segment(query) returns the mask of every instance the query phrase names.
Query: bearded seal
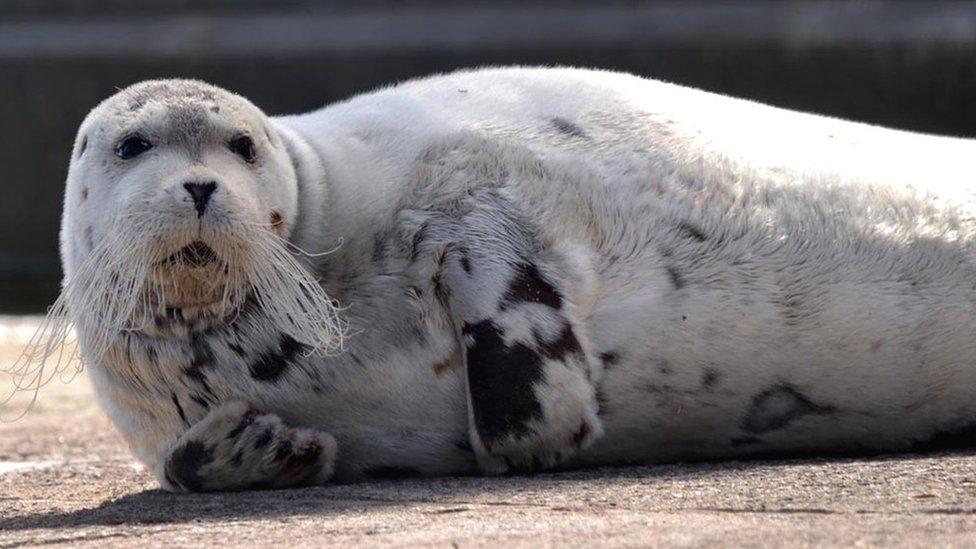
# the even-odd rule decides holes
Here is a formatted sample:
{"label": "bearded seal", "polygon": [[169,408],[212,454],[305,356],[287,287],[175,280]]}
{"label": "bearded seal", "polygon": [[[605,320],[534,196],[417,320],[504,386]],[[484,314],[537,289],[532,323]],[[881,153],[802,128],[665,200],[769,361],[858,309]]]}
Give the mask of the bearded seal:
{"label": "bearded seal", "polygon": [[976,155],[973,141],[904,132],[795,112],[625,74],[565,68],[497,68],[434,76],[375,91],[307,114],[269,118],[248,100],[214,86],[190,80],[153,80],[124,89],[95,108],[80,126],[67,179],[61,240],[65,285],[50,321],[17,371],[39,382],[65,366],[52,358],[73,325],[102,404],[136,454],[168,490],[191,491],[293,486],[363,479],[533,471],[564,467],[791,454],[905,451],[954,437],[969,442],[976,431],[975,199],[964,163]]}

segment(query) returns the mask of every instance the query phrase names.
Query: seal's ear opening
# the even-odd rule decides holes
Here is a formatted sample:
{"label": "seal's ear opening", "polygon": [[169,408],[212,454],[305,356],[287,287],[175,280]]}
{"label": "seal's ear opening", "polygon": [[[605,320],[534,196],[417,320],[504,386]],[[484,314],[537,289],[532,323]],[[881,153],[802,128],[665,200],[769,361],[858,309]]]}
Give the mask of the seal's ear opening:
{"label": "seal's ear opening", "polygon": [[277,210],[271,210],[269,217],[269,221],[271,225],[273,231],[280,236],[281,236],[284,230],[284,220],[282,214]]}

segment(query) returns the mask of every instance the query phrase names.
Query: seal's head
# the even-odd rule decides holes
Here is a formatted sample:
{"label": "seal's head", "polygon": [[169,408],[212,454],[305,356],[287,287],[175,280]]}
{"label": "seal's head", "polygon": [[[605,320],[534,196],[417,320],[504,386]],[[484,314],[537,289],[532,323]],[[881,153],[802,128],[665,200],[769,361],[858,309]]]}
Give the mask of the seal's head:
{"label": "seal's head", "polygon": [[288,239],[296,223],[299,182],[285,142],[270,119],[248,100],[212,85],[190,80],[154,80],[127,87],[93,109],[80,126],[72,154],[65,193],[61,241],[65,280],[61,298],[51,314],[64,316],[65,322],[53,321],[31,357],[48,357],[71,322],[77,326],[85,357],[96,362],[118,333],[139,332],[154,337],[183,337],[233,319],[245,306],[259,308],[274,328],[318,349],[334,348],[340,334],[334,307],[310,272],[297,259]]}
{"label": "seal's head", "polygon": [[[244,263],[257,260],[255,234],[270,233],[285,237],[295,219],[297,195],[296,175],[284,145],[266,116],[246,99],[202,82],[183,80],[148,81],[126,88],[97,106],[82,123],[73,153],[67,183],[62,234],[62,256],[69,281],[101,245],[133,260],[129,268],[148,267],[158,294],[146,296],[157,313],[178,311],[183,320],[225,315],[239,305],[241,280],[232,280]],[[158,324],[167,317],[162,314],[153,320]]]}

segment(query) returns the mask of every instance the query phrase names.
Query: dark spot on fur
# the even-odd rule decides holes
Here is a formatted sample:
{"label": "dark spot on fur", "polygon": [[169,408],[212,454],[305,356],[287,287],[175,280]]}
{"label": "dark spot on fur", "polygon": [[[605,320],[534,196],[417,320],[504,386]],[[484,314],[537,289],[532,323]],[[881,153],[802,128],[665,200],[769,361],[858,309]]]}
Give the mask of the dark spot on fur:
{"label": "dark spot on fur", "polygon": [[718,381],[720,377],[719,372],[712,368],[705,368],[703,371],[701,381],[702,386],[707,389],[714,387]]}
{"label": "dark spot on fur", "polygon": [[806,415],[831,413],[832,408],[816,404],[792,387],[787,385],[782,385],[767,390],[754,396],[751,406],[742,421],[741,428],[748,433],[758,434],[783,428],[795,420]]}
{"label": "dark spot on fur", "polygon": [[205,368],[213,364],[214,360],[214,356],[213,352],[206,340],[200,337],[194,337],[190,344],[190,348],[192,352],[192,359],[189,367],[198,369]]}
{"label": "dark spot on fur", "polygon": [[234,439],[238,437],[245,429],[254,423],[254,414],[245,414],[241,421],[228,433],[227,438],[230,439]]}
{"label": "dark spot on fur", "polygon": [[674,393],[675,391],[674,387],[669,384],[665,384],[649,383],[644,385],[643,386],[643,390],[649,393],[654,394],[661,394]]}
{"label": "dark spot on fur", "polygon": [[234,343],[229,343],[228,348],[241,358],[246,358],[246,353],[243,348],[239,345]]}
{"label": "dark spot on fur", "polygon": [[449,302],[451,294],[450,287],[443,282],[442,275],[442,271],[439,269],[432,279],[432,282],[435,296],[439,302],[446,306]]}
{"label": "dark spot on fur", "polygon": [[84,236],[87,247],[90,251],[94,248],[93,239],[93,230],[91,226],[87,226],[84,231]]}
{"label": "dark spot on fur", "polygon": [[463,333],[472,339],[467,354],[469,385],[475,419],[475,425],[484,444],[489,447],[495,442],[511,435],[519,436],[528,432],[527,422],[542,417],[542,410],[532,387],[542,378],[542,358],[527,346],[517,343],[510,347],[505,345],[500,329],[488,319],[475,324],[463,326]]}
{"label": "dark spot on fur", "polygon": [[679,273],[675,267],[671,266],[667,266],[665,269],[675,290],[679,290],[683,288],[686,284],[680,273]]}
{"label": "dark spot on fur", "polygon": [[419,256],[420,251],[420,247],[426,237],[427,232],[429,228],[428,224],[424,222],[413,236],[411,245],[410,260],[411,262],[416,261]]}
{"label": "dark spot on fur", "polygon": [[570,325],[571,324],[565,323],[562,330],[556,338],[547,342],[539,341],[539,349],[541,354],[547,358],[555,360],[561,360],[570,354],[582,354],[582,349]]}
{"label": "dark spot on fur", "polygon": [[393,480],[422,477],[422,473],[416,469],[398,466],[375,466],[363,470],[363,474],[366,478],[381,480]]}
{"label": "dark spot on fur", "polygon": [[243,450],[239,450],[235,452],[230,461],[233,466],[238,467],[242,464],[243,458]]}
{"label": "dark spot on fur", "polygon": [[273,439],[273,430],[269,428],[264,431],[259,435],[255,441],[254,446],[255,450],[261,449],[269,445]]}
{"label": "dark spot on fur", "polygon": [[158,363],[158,353],[154,345],[150,343],[147,343],[144,348],[145,348],[146,357],[149,363],[155,365]]}
{"label": "dark spot on fur", "polygon": [[805,316],[802,310],[802,303],[800,295],[785,291],[775,299],[775,303],[779,306],[784,318],[784,323],[789,326],[796,326]]}
{"label": "dark spot on fur", "polygon": [[212,394],[208,382],[206,374],[200,370],[190,367],[185,369],[184,368],[184,373],[187,377],[200,384],[203,388],[208,394]]}
{"label": "dark spot on fur", "polygon": [[535,265],[531,264],[518,264],[515,268],[516,273],[505,295],[502,299],[504,311],[505,305],[524,303],[539,303],[558,310],[561,306],[561,296],[555,288],[543,279]]}
{"label": "dark spot on fur", "polygon": [[465,255],[460,258],[460,263],[463,269],[467,274],[471,274],[472,270],[471,260]]}
{"label": "dark spot on fur", "polygon": [[[87,148],[88,143],[88,139],[87,135],[82,137],[82,141],[79,148],[79,152],[78,155],[79,157],[83,155]],[[87,197],[87,189],[85,189],[85,194]]]}
{"label": "dark spot on fur", "polygon": [[668,361],[663,359],[658,361],[658,370],[660,374],[665,375],[669,375],[673,373],[673,369]]}
{"label": "dark spot on fur", "polygon": [[386,254],[386,242],[385,238],[381,238],[381,235],[374,236],[372,255],[372,261],[377,263],[381,262],[384,258]]}
{"label": "dark spot on fur", "polygon": [[203,479],[200,475],[200,469],[213,461],[213,452],[200,442],[191,441],[173,451],[165,466],[167,477],[177,485],[192,491],[201,491],[204,486]]}
{"label": "dark spot on fur", "polygon": [[779,309],[787,326],[795,326],[816,316],[821,310],[820,300],[817,299],[818,295],[803,280],[793,276],[785,276],[779,282],[780,287],[773,300]]}
{"label": "dark spot on fur", "polygon": [[293,448],[293,443],[289,440],[285,439],[285,440],[280,441],[275,451],[274,460],[279,461],[284,459],[292,454]]}
{"label": "dark spot on fur", "polygon": [[613,366],[617,364],[619,360],[619,354],[613,351],[608,351],[600,354],[599,358],[603,364],[605,369]]}
{"label": "dark spot on fur", "polygon": [[215,359],[213,351],[204,338],[195,335],[190,342],[191,357],[189,366],[184,369],[184,374],[202,386],[204,390],[207,394],[213,394],[209,386],[204,369],[211,367]]}
{"label": "dark spot on fur", "polygon": [[307,351],[307,346],[299,342],[287,334],[281,334],[277,348],[262,353],[250,366],[250,374],[255,380],[275,383],[283,376],[296,358],[301,354]]}
{"label": "dark spot on fur", "polygon": [[86,186],[81,189],[80,197],[80,201],[84,202],[88,197],[89,191],[89,190]]}
{"label": "dark spot on fur", "polygon": [[210,107],[210,111],[216,114],[219,114],[220,112],[220,107],[217,105],[213,105]]}
{"label": "dark spot on fur", "polygon": [[199,406],[205,409],[209,409],[210,403],[206,399],[201,396],[196,394],[192,394],[190,398]]}
{"label": "dark spot on fur", "polygon": [[586,138],[586,133],[579,126],[567,120],[557,117],[551,119],[552,125],[560,132],[566,135],[577,138]]}
{"label": "dark spot on fur", "polygon": [[469,453],[473,453],[474,451],[468,438],[464,438],[454,442],[454,446],[464,452]]}
{"label": "dark spot on fur", "polygon": [[699,242],[703,242],[707,240],[707,238],[699,229],[688,223],[682,222],[677,225],[677,228],[682,235],[688,238],[690,238]]}
{"label": "dark spot on fur", "polygon": [[172,401],[176,408],[179,416],[185,425],[189,426],[190,424],[188,420],[184,410],[175,392],[171,392],[171,397]]}
{"label": "dark spot on fur", "polygon": [[582,443],[582,442],[590,432],[592,428],[585,421],[580,424],[579,430],[573,435],[572,442],[573,446],[579,447]]}

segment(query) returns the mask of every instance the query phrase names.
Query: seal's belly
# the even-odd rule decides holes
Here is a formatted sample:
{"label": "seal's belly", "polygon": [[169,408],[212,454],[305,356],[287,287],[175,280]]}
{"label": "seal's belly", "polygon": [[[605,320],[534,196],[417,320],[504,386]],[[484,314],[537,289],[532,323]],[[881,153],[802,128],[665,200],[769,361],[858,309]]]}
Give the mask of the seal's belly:
{"label": "seal's belly", "polygon": [[921,445],[939,435],[970,427],[976,419],[976,392],[973,224],[966,204],[947,204],[925,194],[847,183],[838,178],[810,181],[671,180],[648,201],[643,215],[627,205],[617,206],[627,227],[615,232],[631,236],[599,248],[602,299],[595,305],[588,324],[606,365],[598,390],[607,437],[584,456],[595,461],[709,458],[773,452],[902,450]]}

